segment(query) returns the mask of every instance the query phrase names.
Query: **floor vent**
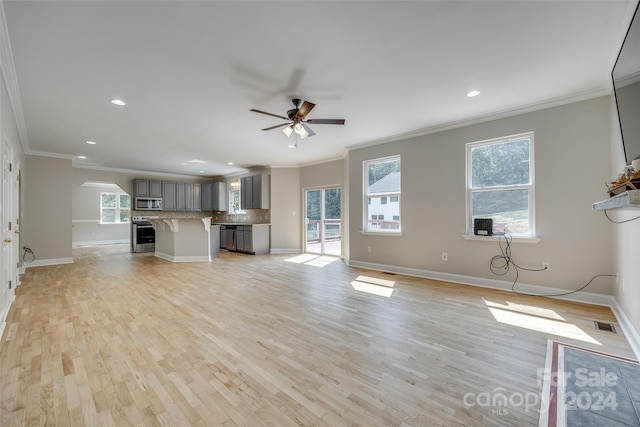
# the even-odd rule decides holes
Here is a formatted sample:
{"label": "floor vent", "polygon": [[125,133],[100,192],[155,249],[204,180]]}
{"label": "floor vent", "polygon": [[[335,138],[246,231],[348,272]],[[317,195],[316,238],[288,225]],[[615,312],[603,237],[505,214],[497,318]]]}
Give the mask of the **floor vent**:
{"label": "floor vent", "polygon": [[616,331],[614,325],[609,323],[594,321],[595,327],[597,330],[606,331],[614,333],[616,333]]}

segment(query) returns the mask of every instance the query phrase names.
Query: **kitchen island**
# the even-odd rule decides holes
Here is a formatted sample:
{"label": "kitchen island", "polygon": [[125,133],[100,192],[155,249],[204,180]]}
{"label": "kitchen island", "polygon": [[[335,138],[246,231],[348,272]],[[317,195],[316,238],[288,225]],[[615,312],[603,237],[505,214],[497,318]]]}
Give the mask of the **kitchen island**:
{"label": "kitchen island", "polygon": [[173,262],[206,262],[210,261],[217,256],[217,251],[212,251],[211,244],[211,233],[212,231],[219,235],[219,227],[215,228],[211,224],[211,217],[205,217],[201,218],[159,218],[150,220],[154,227],[156,234],[155,256]]}

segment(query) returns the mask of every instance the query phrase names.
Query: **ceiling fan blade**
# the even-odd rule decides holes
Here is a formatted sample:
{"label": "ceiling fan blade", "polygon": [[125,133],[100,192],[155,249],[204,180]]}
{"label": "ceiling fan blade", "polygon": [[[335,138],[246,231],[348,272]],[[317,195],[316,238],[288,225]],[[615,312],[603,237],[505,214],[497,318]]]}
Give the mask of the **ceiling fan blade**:
{"label": "ceiling fan blade", "polygon": [[302,124],[303,128],[305,129],[308,134],[307,138],[308,137],[310,137],[316,135],[315,132],[312,131],[310,127],[303,123]]}
{"label": "ceiling fan blade", "polygon": [[274,129],[285,126],[291,125],[291,122],[287,122],[289,123],[285,123],[269,127],[260,130],[265,131],[266,131]]}
{"label": "ceiling fan blade", "polygon": [[344,125],[345,123],[345,119],[310,119],[305,121],[306,123],[321,124],[325,124]]}
{"label": "ceiling fan blade", "polygon": [[315,106],[316,105],[305,100],[302,105],[298,110],[296,114],[295,115],[296,118],[299,118],[304,119]]}
{"label": "ceiling fan blade", "polygon": [[284,120],[290,120],[288,119],[290,118],[279,115],[263,111],[255,109],[251,109],[250,111],[254,112],[271,116],[283,119]]}

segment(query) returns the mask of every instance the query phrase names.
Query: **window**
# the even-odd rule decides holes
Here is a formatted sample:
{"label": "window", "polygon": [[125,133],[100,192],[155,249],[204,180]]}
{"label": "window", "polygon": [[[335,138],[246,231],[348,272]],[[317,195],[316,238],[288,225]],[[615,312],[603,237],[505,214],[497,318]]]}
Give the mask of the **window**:
{"label": "window", "polygon": [[231,214],[243,214],[247,212],[242,209],[241,202],[241,189],[236,189],[238,190],[233,190],[229,191],[229,203],[228,212]]}
{"label": "window", "polygon": [[534,167],[533,163],[534,141],[534,133],[523,134],[472,143],[468,143],[466,147],[467,190],[467,234],[473,234],[473,223],[475,218],[493,218],[493,233],[507,232],[513,235],[528,236],[535,236],[534,217]]}
{"label": "window", "polygon": [[391,196],[390,198],[390,202],[397,202],[395,203],[399,202],[399,200],[398,196]]}
{"label": "window", "polygon": [[128,194],[108,193],[101,193],[101,201],[100,208],[101,212],[100,221],[102,223],[130,223],[131,207],[131,199]]}
{"label": "window", "polygon": [[[364,209],[363,216],[363,231],[397,232],[401,231],[400,212],[400,203],[388,204],[388,198],[400,202],[401,184],[401,169],[400,156],[394,156],[385,158],[366,161],[363,162],[363,177],[365,202],[363,204]],[[385,216],[394,220],[384,220]]]}

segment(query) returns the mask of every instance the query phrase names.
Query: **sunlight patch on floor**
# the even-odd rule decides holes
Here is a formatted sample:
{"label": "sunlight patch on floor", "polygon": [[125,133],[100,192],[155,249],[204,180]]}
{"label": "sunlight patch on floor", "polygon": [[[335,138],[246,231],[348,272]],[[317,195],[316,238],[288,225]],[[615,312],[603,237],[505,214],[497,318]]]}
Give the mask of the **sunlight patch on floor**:
{"label": "sunlight patch on floor", "polygon": [[321,268],[327,265],[340,259],[339,257],[326,256],[322,256],[315,254],[302,254],[287,259],[284,261],[299,264],[303,264]]}
{"label": "sunlight patch on floor", "polygon": [[577,326],[573,324],[555,320],[540,317],[528,314],[493,307],[489,307],[489,310],[495,319],[498,322],[535,331],[599,345],[603,345],[593,338]]}
{"label": "sunlight patch on floor", "polygon": [[521,313],[526,314],[558,320],[565,321],[565,319],[556,312],[556,311],[530,305],[526,305],[514,303],[508,301],[502,302],[494,302],[483,298],[484,303],[489,307],[512,311]]}
{"label": "sunlight patch on floor", "polygon": [[395,282],[393,281],[367,276],[360,275],[356,279],[350,283],[354,290],[388,298],[392,296],[394,290]]}

